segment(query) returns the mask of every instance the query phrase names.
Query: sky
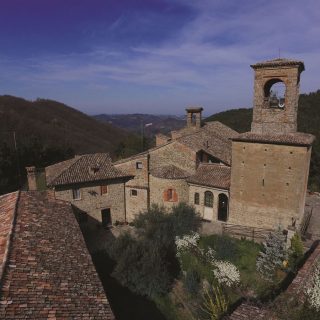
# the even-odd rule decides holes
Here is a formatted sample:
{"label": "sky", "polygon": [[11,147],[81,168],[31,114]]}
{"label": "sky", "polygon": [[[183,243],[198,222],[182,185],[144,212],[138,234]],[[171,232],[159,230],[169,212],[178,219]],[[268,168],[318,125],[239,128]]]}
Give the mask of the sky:
{"label": "sky", "polygon": [[203,106],[206,115],[233,108],[252,107],[253,93],[253,70],[249,67],[256,62],[280,57],[297,59],[305,61],[306,71],[302,74],[300,91],[306,93],[320,89],[320,0],[313,0],[161,0],[0,0],[0,94],[9,94],[32,100],[39,98],[55,99],[89,114],[117,113],[183,114],[187,106]]}

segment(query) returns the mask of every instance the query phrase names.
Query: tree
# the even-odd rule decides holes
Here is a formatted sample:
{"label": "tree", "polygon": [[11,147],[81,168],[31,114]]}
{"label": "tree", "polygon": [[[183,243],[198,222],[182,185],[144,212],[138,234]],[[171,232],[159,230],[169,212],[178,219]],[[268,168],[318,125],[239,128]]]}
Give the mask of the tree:
{"label": "tree", "polygon": [[123,285],[140,294],[152,297],[163,294],[169,291],[174,279],[179,273],[179,263],[176,257],[176,251],[175,240],[176,236],[186,234],[196,230],[200,224],[200,218],[192,207],[185,204],[180,204],[171,210],[166,210],[165,208],[154,205],[147,211],[139,215],[134,221],[136,228],[136,236],[134,237],[128,234],[124,234],[117,239],[111,249],[110,255],[117,263],[112,275]]}
{"label": "tree", "polygon": [[258,271],[266,280],[271,281],[275,280],[276,271],[284,266],[284,262],[286,261],[288,256],[286,246],[285,237],[280,227],[276,231],[269,233],[269,234],[266,240],[263,244],[263,247],[259,254],[257,259],[256,266]]}

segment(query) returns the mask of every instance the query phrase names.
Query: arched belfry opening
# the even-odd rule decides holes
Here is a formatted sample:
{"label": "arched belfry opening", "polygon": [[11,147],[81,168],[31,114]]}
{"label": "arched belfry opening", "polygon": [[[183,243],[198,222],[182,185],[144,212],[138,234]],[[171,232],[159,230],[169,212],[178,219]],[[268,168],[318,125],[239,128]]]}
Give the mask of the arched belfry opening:
{"label": "arched belfry opening", "polygon": [[278,79],[272,79],[268,81],[267,81],[264,86],[264,107],[267,108],[277,108],[283,110],[284,110],[286,103],[286,86],[284,82],[282,80]]}
{"label": "arched belfry opening", "polygon": [[254,95],[253,118],[251,129],[252,132],[258,134],[282,134],[293,133],[297,131],[297,117],[300,79],[301,72],[304,72],[304,63],[300,61],[285,59],[281,58],[258,63],[251,66],[255,74]]}

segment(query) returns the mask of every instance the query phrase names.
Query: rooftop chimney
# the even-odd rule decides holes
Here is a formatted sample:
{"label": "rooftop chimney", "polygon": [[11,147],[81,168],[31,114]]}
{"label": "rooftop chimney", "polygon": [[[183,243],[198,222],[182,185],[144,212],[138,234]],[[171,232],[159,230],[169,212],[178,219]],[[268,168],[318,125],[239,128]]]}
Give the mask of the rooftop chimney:
{"label": "rooftop chimney", "polygon": [[187,128],[192,128],[192,127],[196,128],[200,128],[201,126],[202,114],[203,108],[201,107],[188,107],[190,108],[186,108],[187,116]]}

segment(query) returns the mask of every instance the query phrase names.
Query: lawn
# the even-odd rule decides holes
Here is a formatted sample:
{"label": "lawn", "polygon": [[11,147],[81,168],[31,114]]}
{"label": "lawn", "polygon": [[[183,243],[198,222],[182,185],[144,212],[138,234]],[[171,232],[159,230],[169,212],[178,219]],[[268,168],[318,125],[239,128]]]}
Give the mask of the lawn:
{"label": "lawn", "polygon": [[[273,288],[270,283],[264,280],[256,270],[256,259],[261,249],[261,245],[248,240],[231,238],[227,236],[213,235],[200,237],[199,247],[205,251],[210,246],[215,252],[215,259],[220,260],[229,261],[237,267],[240,273],[240,284],[236,287],[226,289],[230,305],[236,302],[242,297],[247,297],[258,298]],[[159,298],[156,302],[159,308],[165,314],[167,319],[189,319],[191,320],[199,318],[199,307],[202,302],[201,287],[204,283],[212,283],[214,280],[214,275],[211,266],[196,255],[191,251],[187,251],[181,255],[181,268],[182,270],[180,278],[174,286],[170,294],[162,298]]]}

